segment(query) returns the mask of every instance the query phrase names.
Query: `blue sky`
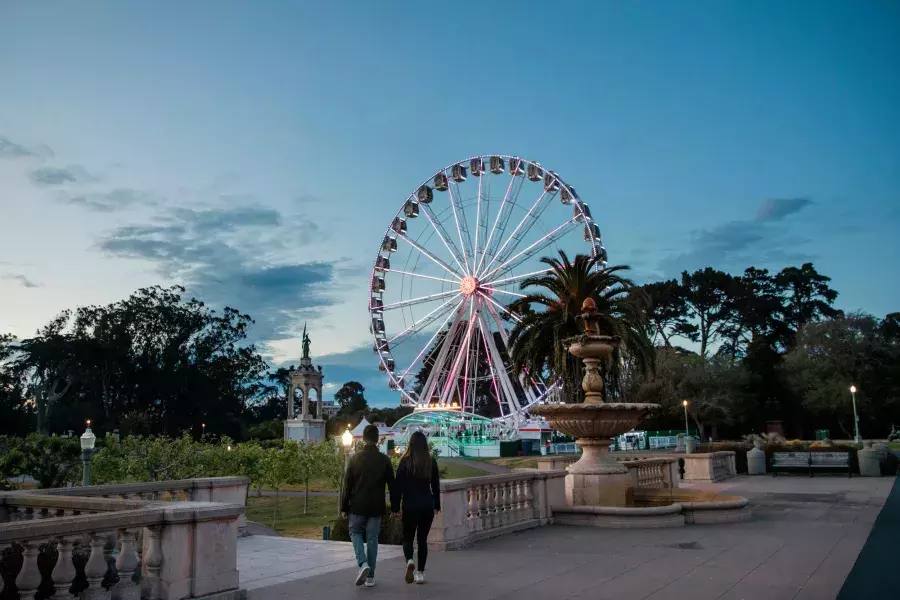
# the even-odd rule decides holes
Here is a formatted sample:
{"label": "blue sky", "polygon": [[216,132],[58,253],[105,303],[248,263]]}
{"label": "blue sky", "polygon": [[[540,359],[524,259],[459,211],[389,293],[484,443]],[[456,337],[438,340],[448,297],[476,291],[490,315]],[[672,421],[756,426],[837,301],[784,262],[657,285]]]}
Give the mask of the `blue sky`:
{"label": "blue sky", "polygon": [[613,262],[630,264],[641,282],[709,265],[736,273],[751,265],[775,269],[809,260],[834,280],[841,308],[883,314],[900,309],[895,265],[900,253],[900,5],[889,1],[621,2],[504,2],[446,5],[412,2],[208,2],[2,2],[0,8],[0,330],[26,337],[64,307],[116,301],[142,285],[180,282],[209,303],[233,305],[257,317],[256,334],[276,363],[300,356],[299,330],[308,319],[314,352],[332,383],[360,379],[376,403],[392,402],[371,353],[365,308],[368,272],[383,231],[408,194],[437,168],[473,154],[502,153],[524,155],[557,170],[591,206]]}

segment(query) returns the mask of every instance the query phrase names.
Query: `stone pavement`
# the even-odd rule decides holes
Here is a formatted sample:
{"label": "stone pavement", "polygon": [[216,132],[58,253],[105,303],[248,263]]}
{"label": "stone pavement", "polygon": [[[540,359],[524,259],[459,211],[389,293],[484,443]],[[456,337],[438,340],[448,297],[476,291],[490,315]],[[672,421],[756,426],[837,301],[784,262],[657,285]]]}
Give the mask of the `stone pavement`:
{"label": "stone pavement", "polygon": [[[499,599],[640,600],[739,600],[827,600],[836,598],[865,542],[895,480],[886,478],[852,478],[829,476],[740,477],[718,484],[699,486],[743,495],[751,499],[754,519],[742,524],[692,525],[682,528],[658,530],[605,530],[582,527],[555,526],[494,539],[460,551],[431,553],[426,586],[409,586],[402,582],[403,557],[379,561],[378,588],[361,590],[351,585],[355,570],[349,548],[343,551],[351,567],[251,589],[250,600],[271,600],[326,597],[336,600],[365,596],[477,600]],[[892,598],[893,589],[872,598]],[[239,546],[242,561],[246,560],[244,547]],[[241,565],[243,586],[248,576]],[[296,570],[305,562],[292,561]]]}
{"label": "stone pavement", "polygon": [[[238,567],[241,587],[248,590],[294,581],[346,569],[356,572],[356,563],[351,543],[345,542],[330,542],[283,537],[254,536],[238,539]],[[403,555],[401,547],[381,545],[379,549],[379,559],[378,564]]]}

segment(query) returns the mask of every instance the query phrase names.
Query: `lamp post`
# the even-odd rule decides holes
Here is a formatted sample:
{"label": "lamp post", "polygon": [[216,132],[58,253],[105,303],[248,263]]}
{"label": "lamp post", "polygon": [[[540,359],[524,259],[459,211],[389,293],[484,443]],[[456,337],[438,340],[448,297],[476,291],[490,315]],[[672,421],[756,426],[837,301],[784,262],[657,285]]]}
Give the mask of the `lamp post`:
{"label": "lamp post", "polygon": [[91,430],[91,421],[87,419],[86,424],[87,426],[85,431],[80,438],[80,442],[82,451],[83,469],[82,486],[85,487],[89,486],[91,470],[91,461],[96,441],[96,437]]}
{"label": "lamp post", "polygon": [[347,492],[346,485],[347,474],[349,466],[349,455],[353,440],[353,436],[348,425],[347,429],[344,432],[341,437],[342,444],[344,448],[345,457],[341,489],[342,487],[341,496],[339,500],[339,512],[340,514],[340,509],[344,496]]}
{"label": "lamp post", "polygon": [[857,388],[855,385],[851,385],[849,389],[851,393],[853,409],[854,417],[854,421],[855,443],[860,445],[861,441],[861,437],[859,431],[859,421],[857,411],[856,402],[855,395],[856,397]]}
{"label": "lamp post", "polygon": [[688,401],[684,399],[682,403],[684,408],[685,428],[685,440],[689,435],[689,425],[687,408],[688,406]]}
{"label": "lamp post", "polygon": [[201,441],[203,441],[205,437],[205,433],[206,425],[205,423],[201,423]]}

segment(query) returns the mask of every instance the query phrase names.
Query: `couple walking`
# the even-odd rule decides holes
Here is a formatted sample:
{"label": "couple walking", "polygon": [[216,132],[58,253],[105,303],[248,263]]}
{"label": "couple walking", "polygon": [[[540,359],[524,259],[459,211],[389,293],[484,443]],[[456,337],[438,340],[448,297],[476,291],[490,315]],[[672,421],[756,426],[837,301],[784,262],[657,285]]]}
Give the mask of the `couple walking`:
{"label": "couple walking", "polygon": [[[417,431],[410,436],[408,447],[397,468],[396,478],[389,458],[378,450],[378,428],[370,424],[363,432],[364,447],[352,459],[348,467],[341,505],[341,512],[349,517],[349,530],[359,569],[356,586],[374,587],[378,542],[382,517],[385,511],[385,487],[390,491],[391,507],[391,518],[402,520],[403,548],[407,563],[405,573],[405,583],[424,583],[427,554],[427,539],[434,517],[440,510],[439,471],[424,434]],[[413,559],[413,541],[418,543],[418,565]]]}

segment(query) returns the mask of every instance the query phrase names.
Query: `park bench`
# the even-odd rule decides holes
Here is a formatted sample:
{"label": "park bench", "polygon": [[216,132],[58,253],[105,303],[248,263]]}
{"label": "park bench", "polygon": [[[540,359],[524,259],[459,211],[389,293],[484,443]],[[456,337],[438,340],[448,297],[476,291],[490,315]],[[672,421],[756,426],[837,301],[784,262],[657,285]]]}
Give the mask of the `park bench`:
{"label": "park bench", "polygon": [[831,468],[846,469],[848,477],[852,477],[849,452],[773,452],[771,460],[771,466],[773,477],[777,475],[777,469],[807,469],[811,478],[815,469]]}

